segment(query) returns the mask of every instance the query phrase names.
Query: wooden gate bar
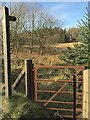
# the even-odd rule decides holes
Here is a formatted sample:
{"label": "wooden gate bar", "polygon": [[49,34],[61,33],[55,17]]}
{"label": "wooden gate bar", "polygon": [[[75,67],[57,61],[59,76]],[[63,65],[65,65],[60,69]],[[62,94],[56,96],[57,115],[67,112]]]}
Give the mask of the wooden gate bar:
{"label": "wooden gate bar", "polygon": [[18,86],[25,74],[25,70],[23,69],[15,81],[12,86],[12,90],[15,90],[17,86]]}

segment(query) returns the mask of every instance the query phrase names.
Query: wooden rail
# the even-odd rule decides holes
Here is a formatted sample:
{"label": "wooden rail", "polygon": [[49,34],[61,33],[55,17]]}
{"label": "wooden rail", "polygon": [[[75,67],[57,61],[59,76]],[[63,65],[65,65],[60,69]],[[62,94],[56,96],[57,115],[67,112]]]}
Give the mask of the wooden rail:
{"label": "wooden rail", "polygon": [[25,70],[23,69],[13,84],[12,87],[13,90],[16,89],[17,85],[18,86],[22,79],[25,75]]}

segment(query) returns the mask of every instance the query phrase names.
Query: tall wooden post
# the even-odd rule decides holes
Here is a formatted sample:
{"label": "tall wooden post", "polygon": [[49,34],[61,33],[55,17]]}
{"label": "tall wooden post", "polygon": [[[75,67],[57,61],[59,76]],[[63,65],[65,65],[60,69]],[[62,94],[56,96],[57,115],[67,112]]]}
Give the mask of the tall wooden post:
{"label": "tall wooden post", "polygon": [[11,85],[11,77],[10,79],[11,75],[10,60],[10,38],[9,23],[9,11],[7,7],[3,7],[2,10],[2,16],[3,14],[2,18],[2,22],[3,36],[3,41],[4,55],[4,69],[5,83],[5,94],[8,99],[11,94],[12,94]]}
{"label": "tall wooden post", "polygon": [[84,75],[83,89],[83,112],[82,113],[83,119],[88,120],[90,120],[90,69],[86,69],[88,70],[84,70],[84,74],[83,77]]}
{"label": "tall wooden post", "polygon": [[26,92],[26,96],[29,98],[34,102],[34,83],[33,70],[32,72],[33,69],[32,60],[25,60],[25,82]]}

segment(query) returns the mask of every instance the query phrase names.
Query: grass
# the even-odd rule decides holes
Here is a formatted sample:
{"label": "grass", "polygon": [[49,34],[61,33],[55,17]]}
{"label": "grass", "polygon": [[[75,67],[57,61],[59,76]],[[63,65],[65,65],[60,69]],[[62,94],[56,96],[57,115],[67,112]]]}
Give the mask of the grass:
{"label": "grass", "polygon": [[23,49],[21,52],[19,51],[16,57],[16,53],[14,51],[11,55],[12,68],[20,67],[18,68],[22,67],[20,68],[24,67],[24,60],[27,59],[32,59],[33,63],[33,64],[38,65],[58,65],[67,64],[59,58],[59,57],[63,55],[62,50],[66,48],[67,46],[72,47],[75,45],[73,44],[81,44],[77,42],[73,42],[71,43],[62,43],[49,46],[50,47],[46,49],[49,49],[48,52],[44,52],[44,54],[42,55],[38,54],[38,52],[34,52],[31,54],[27,51],[29,50],[25,50],[25,52],[23,47]]}
{"label": "grass", "polygon": [[73,42],[69,43],[63,43],[52,45],[50,46],[54,48],[58,48],[65,49],[67,47],[74,47],[74,45],[79,44],[81,43],[79,42]]}
{"label": "grass", "polygon": [[3,104],[1,105],[3,105],[2,109],[3,107],[3,112],[1,113],[3,116],[2,120],[3,119],[4,120],[8,118],[10,119],[12,118],[16,118],[18,120],[18,119],[27,118],[48,118],[50,117],[48,111],[47,113],[46,109],[40,106],[36,103],[33,103],[22,94],[15,92],[14,92],[12,97],[9,99],[4,98],[6,97],[1,98],[3,99]]}

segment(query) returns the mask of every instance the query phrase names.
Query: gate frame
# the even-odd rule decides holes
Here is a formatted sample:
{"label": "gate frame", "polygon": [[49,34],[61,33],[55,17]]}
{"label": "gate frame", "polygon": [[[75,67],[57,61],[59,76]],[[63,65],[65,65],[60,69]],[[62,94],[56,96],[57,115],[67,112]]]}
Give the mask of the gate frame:
{"label": "gate frame", "polygon": [[[38,75],[37,71],[38,69],[47,68],[56,68],[54,69],[58,68],[56,69],[64,68],[62,69],[69,68],[73,68],[81,70],[82,72],[81,79],[82,77],[82,82],[80,81],[82,83],[82,91],[81,95],[83,96],[83,82],[84,82],[83,79],[84,66],[43,66],[39,65],[41,66],[36,65],[34,68],[34,76],[35,90],[35,101],[38,102],[45,102],[46,104],[43,105],[46,106],[48,102],[49,103],[50,101],[51,103],[50,99],[48,100],[38,100],[37,97],[37,93],[43,91],[41,92],[52,92],[47,90],[47,91],[42,90],[44,91],[40,90],[42,91],[39,90],[37,90],[37,82],[39,81],[43,81],[41,82],[45,81],[43,82],[48,81],[50,82],[51,81],[56,81],[54,80],[50,80],[46,79],[48,80],[37,79],[37,73]],[[76,89],[75,89],[77,86],[77,84],[75,84],[80,82],[78,81],[77,83],[76,80],[76,75],[77,74],[73,75],[73,84],[74,82],[73,86],[74,84],[73,89],[74,94],[73,97],[73,117],[71,118],[76,119],[77,118],[76,115],[76,111],[78,112],[82,112],[82,109],[81,109],[76,110],[76,104],[77,104],[76,99]],[[65,80],[68,84],[70,81],[69,80],[67,81]],[[55,94],[57,94],[61,91],[57,91],[57,93]],[[83,103],[83,98],[82,96],[82,103]],[[60,80],[57,80],[58,83]],[[82,107],[83,109],[83,104],[82,105],[81,103]],[[47,109],[52,110],[54,109],[49,109],[49,108]],[[52,101],[53,102],[57,102],[56,101]],[[54,92],[56,91],[51,91]],[[58,108],[57,110],[59,110]],[[70,117],[69,115],[68,117]]]}

